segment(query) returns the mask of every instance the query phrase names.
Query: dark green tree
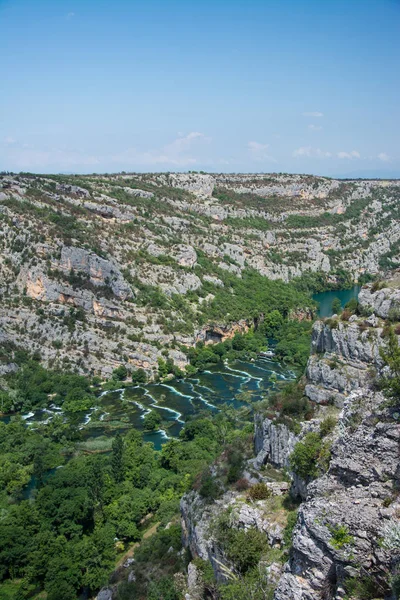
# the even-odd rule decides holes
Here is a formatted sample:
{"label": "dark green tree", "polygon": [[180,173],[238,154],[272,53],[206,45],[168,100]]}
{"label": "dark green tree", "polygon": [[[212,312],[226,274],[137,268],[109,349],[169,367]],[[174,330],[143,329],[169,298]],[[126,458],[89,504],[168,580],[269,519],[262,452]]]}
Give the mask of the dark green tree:
{"label": "dark green tree", "polygon": [[335,297],[332,302],[331,309],[332,307],[332,313],[334,314],[338,314],[342,311],[342,307],[340,299],[337,297]]}
{"label": "dark green tree", "polygon": [[112,443],[112,451],[111,464],[112,472],[115,482],[120,483],[123,479],[124,474],[123,465],[123,459],[124,443],[121,435],[118,432]]}

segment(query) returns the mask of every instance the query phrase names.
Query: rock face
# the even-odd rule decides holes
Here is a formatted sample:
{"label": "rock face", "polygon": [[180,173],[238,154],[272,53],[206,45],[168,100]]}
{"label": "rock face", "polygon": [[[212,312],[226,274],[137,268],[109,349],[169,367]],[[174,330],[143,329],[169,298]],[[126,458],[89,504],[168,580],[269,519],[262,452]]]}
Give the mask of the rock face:
{"label": "rock face", "polygon": [[375,373],[381,369],[383,365],[379,352],[382,342],[382,325],[376,319],[375,326],[360,327],[361,322],[344,322],[324,323],[320,321],[316,322],[313,328],[312,341],[312,353],[307,366],[307,383],[305,391],[310,400],[319,404],[334,404],[341,408],[347,395],[352,391],[366,385],[368,381],[372,379]]}
{"label": "rock face", "polygon": [[263,418],[260,414],[255,414],[255,423],[254,446],[256,456],[254,463],[255,467],[259,469],[268,462],[277,468],[289,467],[289,457],[298,438],[285,424],[275,424],[272,420]]}
{"label": "rock face", "polygon": [[[394,557],[383,542],[393,528],[400,530],[400,499],[398,493],[400,482],[400,427],[398,409],[388,404],[388,400],[375,386],[371,371],[379,376],[384,370],[379,351],[387,342],[382,334],[385,324],[378,316],[367,317],[355,316],[348,321],[329,320],[315,323],[312,341],[312,352],[306,370],[306,392],[314,403],[336,405],[337,423],[329,438],[331,446],[329,467],[325,473],[313,481],[305,482],[292,472],[291,492],[302,498],[293,535],[293,544],[288,561],[281,572],[276,571],[274,600],[344,600],[349,597],[348,584],[350,578],[364,582],[369,578],[373,581],[376,597],[392,599],[389,575]],[[229,565],[214,534],[213,524],[220,515],[229,514],[235,527],[255,527],[266,534],[271,545],[279,545],[282,532],[271,520],[272,514],[262,503],[247,504],[239,492],[231,492],[209,505],[194,491],[182,498],[181,510],[185,544],[194,555],[210,561],[219,581],[225,581],[221,564]],[[263,478],[262,466],[268,463],[277,468],[287,468],[296,443],[311,431],[319,432],[322,419],[328,409],[321,407],[321,416],[302,424],[300,433],[296,436],[283,424],[256,414],[255,420],[254,446],[256,457],[248,464],[259,471],[259,477]]]}
{"label": "rock face", "polygon": [[[275,593],[274,600],[312,600],[319,598],[330,600],[342,600],[346,595],[346,580],[351,576],[365,581],[366,576],[372,577],[375,583],[377,596],[390,598],[389,575],[392,555],[381,544],[384,529],[389,519],[397,519],[400,506],[397,490],[400,482],[400,425],[393,410],[381,392],[376,391],[366,369],[371,365],[378,372],[383,368],[378,348],[384,344],[378,319],[371,319],[377,328],[365,329],[363,319],[359,318],[350,323],[342,323],[334,330],[328,324],[316,323],[313,336],[313,353],[307,367],[308,384],[305,391],[312,400],[325,403],[330,397],[341,410],[331,451],[331,460],[327,473],[307,485],[306,498],[300,507],[293,537],[293,548]],[[332,371],[328,370],[328,361],[333,363]]]}
{"label": "rock face", "polygon": [[369,309],[378,316],[387,319],[389,316],[391,311],[396,311],[397,314],[400,314],[400,289],[395,289],[388,287],[373,292],[371,284],[361,288],[358,299],[360,306],[367,311]]}
{"label": "rock face", "polygon": [[[162,346],[171,354],[176,343],[188,346],[194,343],[207,305],[231,277],[242,278],[244,270],[251,268],[269,279],[287,281],[306,272],[321,272],[334,282],[340,274],[336,269],[344,269],[356,280],[363,272],[378,273],[388,264],[395,266],[399,259],[400,224],[396,212],[400,196],[400,187],[397,181],[341,181],[301,175],[254,174],[158,173],[51,177],[15,175],[0,175],[0,325],[9,341],[41,353],[44,362],[56,366],[64,365],[84,373],[104,375],[123,362],[129,368],[146,364],[149,371],[156,372]],[[374,292],[370,287],[360,295],[361,304],[373,309],[378,319],[396,311],[398,296],[390,288]],[[310,397],[325,404],[331,397],[321,391],[328,373],[314,364],[315,391],[309,390]],[[229,334],[229,316],[226,322],[212,324],[221,332],[208,326],[198,334],[209,344]],[[340,378],[330,383],[339,404],[349,391]],[[321,225],[321,215],[328,212],[334,216],[330,225]],[[181,352],[180,364],[186,363]]]}
{"label": "rock face", "polygon": [[[274,600],[313,600],[317,598],[342,599],[346,578],[352,576],[364,578],[366,574],[373,575],[381,589],[389,593],[387,572],[390,567],[391,555],[381,547],[382,530],[387,520],[395,514],[399,507],[395,500],[387,509],[386,500],[393,498],[399,482],[399,457],[400,427],[398,423],[384,421],[389,415],[384,407],[386,400],[382,395],[365,389],[351,393],[345,403],[338,425],[340,435],[332,447],[332,460],[327,474],[308,485],[307,500],[301,505],[293,539],[293,548],[290,560],[275,592]],[[355,419],[362,419],[358,426],[354,426]]]}
{"label": "rock face", "polygon": [[245,320],[240,320],[242,321],[234,322],[226,326],[207,325],[195,334],[195,342],[205,342],[205,344],[209,344],[222,342],[228,339],[232,339],[236,333],[246,333],[250,327],[249,323]]}
{"label": "rock face", "polygon": [[261,500],[250,504],[245,501],[245,495],[230,491],[226,492],[222,497],[211,504],[201,498],[198,492],[192,491],[183,497],[180,504],[184,546],[190,549],[192,556],[210,561],[218,581],[226,581],[226,576],[220,563],[226,565],[230,563],[224,555],[213,530],[214,525],[220,516],[229,511],[231,527],[247,530],[251,528],[264,532],[270,545],[278,547],[282,541],[283,531],[282,525],[275,521],[272,516],[267,514],[265,510],[265,501]]}
{"label": "rock face", "polygon": [[115,296],[123,300],[132,296],[132,291],[129,285],[124,279],[117,266],[110,261],[100,257],[93,253],[80,248],[63,246],[61,250],[61,257],[58,263],[59,268],[63,271],[68,274],[71,270],[88,276],[92,284],[96,286],[102,286],[106,285],[110,286]]}
{"label": "rock face", "polygon": [[167,178],[167,183],[173,187],[177,187],[190,192],[197,196],[211,197],[215,184],[215,179],[211,175],[203,174],[170,174]]}

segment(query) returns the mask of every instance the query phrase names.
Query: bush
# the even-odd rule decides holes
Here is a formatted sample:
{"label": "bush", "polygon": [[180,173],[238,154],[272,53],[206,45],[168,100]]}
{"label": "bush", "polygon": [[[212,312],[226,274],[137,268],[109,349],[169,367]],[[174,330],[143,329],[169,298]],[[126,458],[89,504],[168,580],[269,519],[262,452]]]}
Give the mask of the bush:
{"label": "bush", "polygon": [[288,515],[287,522],[283,532],[283,540],[286,547],[290,548],[292,544],[293,529],[294,530],[297,520],[297,511],[291,511]]}
{"label": "bush", "polygon": [[243,574],[255,567],[258,563],[261,557],[269,548],[266,534],[254,528],[252,528],[246,531],[234,529],[230,529],[227,533],[227,537],[224,544],[224,549],[228,559],[233,562],[238,571]]}
{"label": "bush", "polygon": [[342,312],[341,316],[341,320],[344,321],[349,321],[350,317],[352,314],[352,312],[350,310],[346,309]]}
{"label": "bush", "polygon": [[304,386],[296,382],[293,382],[286,385],[281,392],[278,393],[273,396],[270,401],[270,407],[279,412],[281,416],[287,416],[301,419],[309,417],[312,412],[312,406],[309,400],[304,394]]}
{"label": "bush", "polygon": [[332,314],[337,314],[341,313],[342,309],[342,305],[340,299],[337,297],[335,297],[332,302],[331,308],[332,310]]}
{"label": "bush", "polygon": [[263,500],[269,498],[271,495],[271,491],[269,487],[264,483],[257,483],[250,488],[248,492],[248,496],[252,501]]}
{"label": "bush", "polygon": [[318,475],[318,460],[322,445],[320,435],[314,432],[309,432],[304,438],[304,439],[296,444],[290,458],[290,465],[294,472],[304,479],[313,478]]}
{"label": "bush", "polygon": [[352,577],[345,580],[344,585],[346,592],[351,598],[355,598],[361,600],[372,600],[378,598],[382,595],[382,588],[376,584],[372,576],[365,575],[364,577]]}
{"label": "bush", "polygon": [[339,321],[337,319],[329,318],[330,319],[326,319],[325,323],[333,330],[333,329],[337,329],[339,325]]}
{"label": "bush", "polygon": [[204,472],[201,478],[201,484],[199,490],[199,495],[208,500],[214,500],[221,495],[221,489],[215,477],[214,478],[208,470]]}
{"label": "bush", "polygon": [[149,431],[153,431],[158,429],[161,424],[161,419],[160,415],[156,412],[152,410],[152,411],[146,414],[144,418],[144,426],[145,430]]}
{"label": "bush", "polygon": [[138,369],[132,373],[132,382],[134,385],[143,384],[147,382],[147,375],[144,369],[140,368]]}
{"label": "bush", "polygon": [[357,311],[358,305],[358,301],[357,299],[353,297],[345,304],[345,309],[351,313],[353,313]]}
{"label": "bush", "polygon": [[227,475],[227,482],[232,483],[236,482],[242,476],[244,462],[243,457],[243,451],[239,448],[240,449],[229,448],[228,453],[228,463],[229,467]]}
{"label": "bush", "polygon": [[391,322],[396,322],[400,320],[400,307],[396,307],[398,306],[394,307],[391,307],[388,312],[388,320]]}
{"label": "bush", "polygon": [[127,367],[126,369],[125,365],[120,365],[120,366],[113,370],[112,377],[112,378],[116,380],[121,381],[125,380],[128,374]]}
{"label": "bush", "polygon": [[336,421],[335,417],[331,416],[328,416],[321,422],[320,427],[320,436],[323,437],[327,436],[327,435],[333,431],[336,425]]}
{"label": "bush", "polygon": [[349,533],[347,526],[343,525],[339,525],[333,526],[328,527],[332,535],[330,542],[333,547],[337,549],[341,549],[344,545],[352,543],[353,537]]}
{"label": "bush", "polygon": [[235,483],[236,490],[240,492],[248,489],[250,485],[248,480],[245,478],[241,478]]}

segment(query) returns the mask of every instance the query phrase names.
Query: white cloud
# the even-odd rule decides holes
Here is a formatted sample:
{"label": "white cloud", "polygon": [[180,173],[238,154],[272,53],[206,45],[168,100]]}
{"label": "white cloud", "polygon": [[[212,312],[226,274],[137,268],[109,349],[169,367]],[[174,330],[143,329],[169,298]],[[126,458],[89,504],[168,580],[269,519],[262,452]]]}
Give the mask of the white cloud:
{"label": "white cloud", "polygon": [[138,165],[171,165],[181,167],[194,165],[199,162],[197,158],[190,155],[189,152],[193,150],[198,144],[209,143],[212,139],[199,132],[191,132],[185,136],[182,134],[176,139],[162,148],[144,152],[140,151],[135,148],[132,148],[111,157],[111,161],[115,163]]}
{"label": "white cloud", "polygon": [[311,125],[308,125],[308,128],[314,131],[319,131],[323,129],[323,127],[322,126],[318,126],[313,124],[309,124]]}
{"label": "white cloud", "polygon": [[390,162],[390,160],[391,160],[389,155],[383,152],[382,152],[378,154],[378,159],[382,161],[383,162]]}
{"label": "white cloud", "polygon": [[333,155],[329,152],[324,151],[318,148],[313,148],[310,146],[304,146],[297,149],[293,152],[293,156],[296,157],[319,158],[328,158]]}
{"label": "white cloud", "polygon": [[72,19],[75,15],[75,13],[73,12],[69,12],[68,14],[67,12],[66,18],[68,19]]}
{"label": "white cloud", "polygon": [[16,143],[16,141],[12,136],[8,136],[4,138],[4,143],[7,145],[11,145]]}
{"label": "white cloud", "polygon": [[305,112],[304,111],[303,116],[308,117],[313,117],[320,118],[324,116],[322,112],[317,111],[314,111],[310,112]]}
{"label": "white cloud", "polygon": [[352,150],[354,151],[348,152],[342,151],[337,153],[338,158],[345,159],[351,159],[355,158],[359,159],[360,158],[360,154],[358,151]]}
{"label": "white cloud", "polygon": [[261,162],[259,161],[277,162],[275,158],[268,153],[269,144],[264,144],[254,141],[250,141],[247,145],[249,151],[253,160]]}

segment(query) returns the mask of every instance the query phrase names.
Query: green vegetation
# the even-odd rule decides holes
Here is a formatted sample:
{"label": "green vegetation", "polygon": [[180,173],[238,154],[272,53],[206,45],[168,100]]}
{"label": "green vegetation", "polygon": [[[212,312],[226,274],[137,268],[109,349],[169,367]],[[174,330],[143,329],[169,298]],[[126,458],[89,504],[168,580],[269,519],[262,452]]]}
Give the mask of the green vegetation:
{"label": "green vegetation", "polygon": [[298,434],[300,430],[299,422],[305,420],[309,420],[313,414],[313,406],[304,393],[304,384],[299,381],[294,381],[287,384],[278,392],[269,395],[265,401],[258,403],[257,410],[277,423],[283,423],[291,430]]}
{"label": "green vegetation", "polygon": [[[181,440],[169,440],[159,452],[155,452],[151,444],[143,443],[140,433],[131,430],[124,438],[118,434],[113,441],[111,455],[76,455],[76,442],[79,438],[79,431],[73,423],[57,419],[34,430],[26,428],[22,419],[15,417],[8,424],[0,423],[1,476],[0,481],[0,536],[3,542],[0,554],[0,595],[14,599],[28,598],[32,589],[45,589],[48,600],[73,600],[82,592],[92,594],[105,583],[114,567],[118,551],[142,537],[143,521],[148,515],[161,524],[156,537],[140,546],[136,559],[143,573],[129,590],[147,594],[146,598],[158,598],[162,590],[174,590],[172,576],[182,561],[178,556],[171,557],[172,567],[170,571],[162,562],[169,547],[180,550],[180,528],[176,525],[163,529],[177,515],[179,499],[197,480],[199,475],[221,452],[223,442],[231,444],[230,448],[238,448],[248,431],[238,429],[237,421],[221,413],[214,418],[208,417],[188,422],[181,434]],[[160,574],[150,586],[144,575],[148,558],[160,563]],[[24,493],[33,478],[36,489],[29,501],[25,499]],[[59,383],[59,378],[43,370],[47,381]],[[228,464],[234,465],[237,458],[228,458]],[[150,419],[156,412],[147,414],[150,429]],[[10,584],[10,580],[19,580],[19,585]]]}
{"label": "green vegetation", "polygon": [[342,307],[340,299],[336,297],[336,298],[333,299],[332,304],[332,313],[335,314],[340,314],[342,311]]}
{"label": "green vegetation", "polygon": [[330,442],[323,439],[333,431],[336,421],[333,417],[327,417],[321,423],[319,432],[310,432],[305,435],[303,439],[296,444],[290,458],[290,465],[294,472],[305,480],[313,479],[328,469],[330,458]]}
{"label": "green vegetation", "polygon": [[61,406],[65,404],[65,409],[74,412],[87,409],[90,405],[94,398],[93,389],[89,378],[72,373],[44,369],[36,360],[22,358],[22,366],[17,375],[11,377],[10,384],[16,390],[12,393],[2,392],[0,397],[2,401],[2,412],[28,411],[37,408],[46,408],[52,403]]}
{"label": "green vegetation", "polygon": [[348,528],[344,525],[338,525],[336,526],[330,526],[329,529],[332,536],[330,542],[333,547],[339,550],[344,546],[353,542],[353,537],[349,533]]}
{"label": "green vegetation", "polygon": [[[347,595],[346,597],[354,598],[356,600],[373,600],[382,596],[382,586],[378,585],[374,578],[366,573],[361,574],[357,577],[350,577],[346,579],[344,585]],[[394,597],[398,598],[398,594]]]}
{"label": "green vegetation", "polygon": [[398,338],[394,330],[393,326],[390,326],[388,333],[388,340],[386,349],[380,347],[380,353],[381,357],[385,363],[390,369],[390,373],[380,379],[380,385],[391,400],[392,404],[398,407],[400,400],[400,347],[398,342]]}
{"label": "green vegetation", "polygon": [[144,426],[145,430],[150,431],[154,431],[158,429],[160,427],[161,423],[161,418],[159,414],[155,411],[153,410],[151,411],[145,415],[144,420]]}
{"label": "green vegetation", "polygon": [[[201,308],[208,320],[217,322],[238,321],[242,319],[253,319],[276,310],[286,319],[293,310],[309,310],[314,304],[308,294],[297,290],[295,286],[278,280],[274,281],[262,276],[254,270],[247,269],[242,272],[242,278],[238,278],[233,275],[221,270],[216,274],[224,280],[224,287],[214,288],[213,292],[215,296],[212,301]],[[198,261],[202,268],[210,267],[208,260],[201,256]],[[211,262],[211,272],[215,271],[215,267]]]}
{"label": "green vegetation", "polygon": [[251,487],[248,492],[248,497],[253,501],[262,500],[266,499],[271,496],[271,491],[269,487],[264,483],[258,483],[251,486]]}

